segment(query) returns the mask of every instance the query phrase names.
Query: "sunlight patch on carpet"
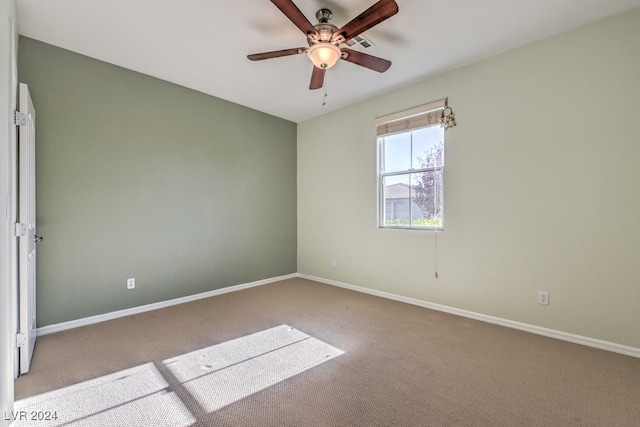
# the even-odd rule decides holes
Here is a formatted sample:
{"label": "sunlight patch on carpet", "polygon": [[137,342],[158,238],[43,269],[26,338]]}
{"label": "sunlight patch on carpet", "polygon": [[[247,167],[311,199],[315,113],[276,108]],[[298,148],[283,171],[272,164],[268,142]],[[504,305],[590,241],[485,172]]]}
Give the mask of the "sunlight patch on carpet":
{"label": "sunlight patch on carpet", "polygon": [[176,394],[169,389],[169,385],[152,362],[46,393],[15,401],[14,411],[8,414],[15,422],[16,427],[31,426],[160,426],[172,426],[179,427],[192,425],[196,421],[188,409]]}
{"label": "sunlight patch on carpet", "polygon": [[344,353],[340,350],[289,326],[282,325],[163,361],[172,373],[207,412],[212,412],[327,361]]}

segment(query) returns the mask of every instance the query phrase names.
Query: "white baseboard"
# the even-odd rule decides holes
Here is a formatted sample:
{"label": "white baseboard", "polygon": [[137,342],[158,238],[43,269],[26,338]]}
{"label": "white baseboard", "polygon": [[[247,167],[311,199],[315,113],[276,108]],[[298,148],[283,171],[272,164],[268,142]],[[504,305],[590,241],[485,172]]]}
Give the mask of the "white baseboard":
{"label": "white baseboard", "polygon": [[50,334],[118,318],[146,312],[240,290],[298,277],[367,294],[426,308],[511,328],[590,347],[596,348],[633,357],[640,358],[640,348],[626,346],[619,344],[542,327],[501,318],[403,296],[353,285],[315,276],[298,273],[291,274],[228,287],[193,295],[89,317],[38,328],[36,332],[38,336]]}
{"label": "white baseboard", "polygon": [[298,277],[347,289],[380,297],[464,317],[511,328],[586,346],[609,351],[633,357],[640,358],[640,348],[631,347],[588,337],[573,334],[501,318],[456,308],[398,295],[382,291],[375,290],[309,275],[301,274],[297,274]]}
{"label": "white baseboard", "polygon": [[101,322],[114,319],[146,312],[210,297],[254,287],[288,279],[299,277],[297,273],[251,282],[222,288],[211,291],[160,302],[145,305],[84,318],[41,327],[36,330],[37,336],[41,336]]}

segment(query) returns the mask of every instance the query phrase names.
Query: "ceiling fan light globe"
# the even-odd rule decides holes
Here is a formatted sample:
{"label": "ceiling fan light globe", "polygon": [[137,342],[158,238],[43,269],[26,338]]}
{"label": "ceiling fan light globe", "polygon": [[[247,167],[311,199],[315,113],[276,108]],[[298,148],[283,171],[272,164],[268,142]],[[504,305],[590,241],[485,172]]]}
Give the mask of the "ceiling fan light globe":
{"label": "ceiling fan light globe", "polygon": [[341,52],[338,47],[330,43],[324,42],[315,44],[309,48],[307,53],[314,66],[319,68],[326,69],[333,67],[341,57]]}

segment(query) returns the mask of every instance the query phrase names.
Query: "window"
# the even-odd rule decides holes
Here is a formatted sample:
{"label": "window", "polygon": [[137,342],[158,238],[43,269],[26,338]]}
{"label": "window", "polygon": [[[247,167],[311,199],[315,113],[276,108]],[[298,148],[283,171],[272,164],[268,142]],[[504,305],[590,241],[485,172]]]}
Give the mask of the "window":
{"label": "window", "polygon": [[427,229],[443,229],[444,130],[440,124],[440,119],[446,100],[437,102],[377,119],[377,132],[379,168],[378,172],[379,188],[379,227],[388,228]]}

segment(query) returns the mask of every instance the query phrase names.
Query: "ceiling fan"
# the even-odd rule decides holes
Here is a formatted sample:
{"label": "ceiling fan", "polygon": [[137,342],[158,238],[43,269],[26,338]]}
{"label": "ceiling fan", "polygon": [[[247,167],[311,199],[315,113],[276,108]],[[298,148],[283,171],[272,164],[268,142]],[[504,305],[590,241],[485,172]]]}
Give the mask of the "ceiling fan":
{"label": "ceiling fan", "polygon": [[394,15],[398,12],[398,4],[393,0],[380,0],[342,27],[338,28],[329,22],[332,17],[332,12],[328,9],[319,9],[315,15],[319,22],[315,26],[305,17],[292,0],[271,0],[306,36],[309,47],[301,47],[248,55],[248,59],[254,61],[306,53],[314,65],[309,89],[318,89],[322,87],[326,70],[334,66],[339,59],[356,64],[381,73],[386,71],[391,65],[390,61],[344,47],[338,47],[360,34]]}

